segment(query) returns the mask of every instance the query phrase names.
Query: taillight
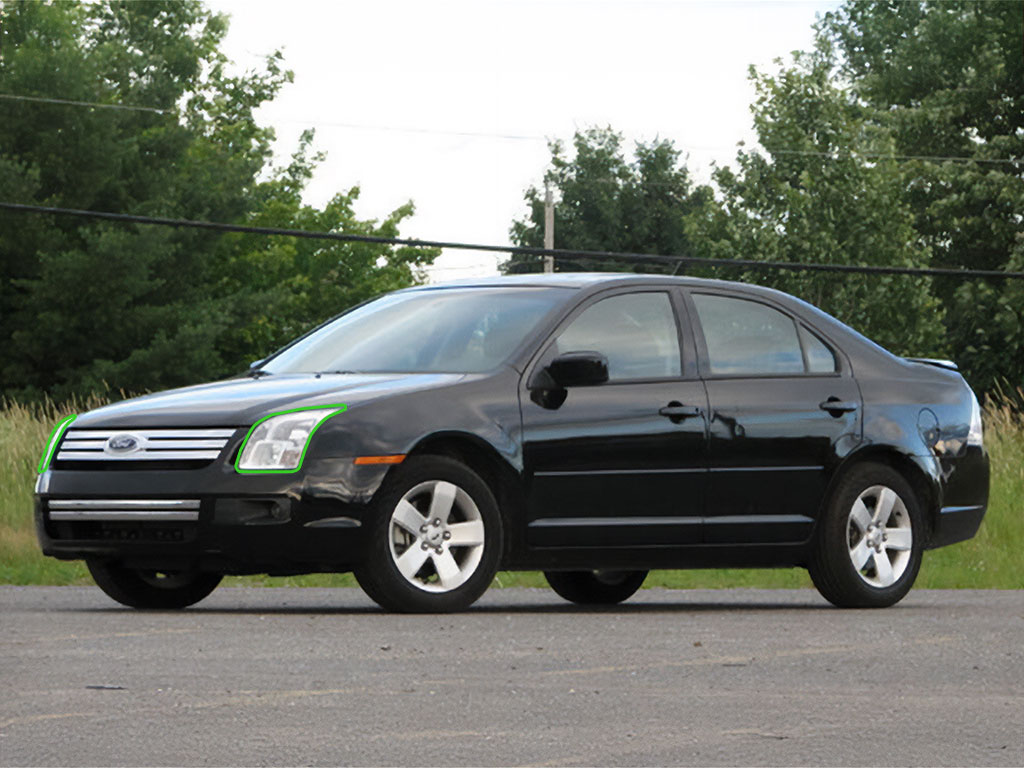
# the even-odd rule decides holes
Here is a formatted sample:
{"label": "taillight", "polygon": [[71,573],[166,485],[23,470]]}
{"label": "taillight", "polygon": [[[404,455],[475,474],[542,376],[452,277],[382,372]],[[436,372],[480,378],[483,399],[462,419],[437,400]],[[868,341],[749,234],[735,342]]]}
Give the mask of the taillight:
{"label": "taillight", "polygon": [[971,395],[972,403],[971,420],[967,443],[968,445],[983,446],[983,429],[981,409],[976,396],[972,390]]}

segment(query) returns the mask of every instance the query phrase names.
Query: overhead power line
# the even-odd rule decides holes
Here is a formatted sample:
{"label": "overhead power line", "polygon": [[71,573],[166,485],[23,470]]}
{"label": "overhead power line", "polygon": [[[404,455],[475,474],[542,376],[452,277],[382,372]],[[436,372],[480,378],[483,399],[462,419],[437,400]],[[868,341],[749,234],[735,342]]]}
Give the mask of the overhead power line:
{"label": "overhead power line", "polygon": [[442,272],[455,271],[459,272],[477,270],[485,270],[493,268],[494,265],[492,261],[491,263],[460,264],[451,266],[447,265],[433,264],[423,267],[424,270],[430,272]]}
{"label": "overhead power line", "polygon": [[537,135],[438,129],[409,126],[395,126],[329,121],[317,121],[292,118],[282,118],[271,122],[317,127],[331,127],[352,130],[393,132],[466,138],[481,138],[520,141],[547,142],[549,137]]}
{"label": "overhead power line", "polygon": [[157,217],[5,202],[0,201],[0,209],[14,212],[57,215],[127,223],[208,230],[220,232],[279,236],[343,242],[357,242],[399,246],[441,248],[572,259],[620,260],[627,263],[649,262],[710,267],[738,267],[766,271],[776,270],[891,275],[935,276],[965,278],[1024,279],[1024,272],[989,270],[896,267],[760,261],[745,259],[720,259],[689,256],[602,251],[553,249],[388,237],[242,225],[214,222]]}
{"label": "overhead power line", "polygon": [[765,148],[767,152],[774,154],[786,154],[804,156],[820,156],[835,159],[848,159],[911,161],[956,161],[995,164],[1024,164],[1024,158],[993,158],[989,159],[967,156],[898,155],[876,153],[850,152],[829,152]]}
{"label": "overhead power line", "polygon": [[[394,126],[345,122],[305,120],[294,118],[283,118],[274,122],[310,126],[315,128],[330,127],[350,130],[396,132],[409,134],[519,141],[549,142],[551,137],[538,135],[437,129],[411,126]],[[804,150],[767,147],[765,151],[778,155],[786,154],[834,159],[844,159],[848,158],[870,160],[958,162],[972,162],[986,164],[1024,164],[1024,158],[982,158],[971,156],[904,155],[855,152]],[[0,99],[69,106],[146,112],[155,114],[178,115],[177,110],[134,105],[94,102],[48,97],[0,93]],[[678,145],[681,151],[707,152],[733,150],[738,147],[725,146]],[[599,179],[594,182],[613,183],[614,180]],[[650,182],[646,185],[664,185],[664,182]]]}
{"label": "overhead power line", "polygon": [[131,111],[137,111],[160,114],[178,114],[173,110],[151,107],[113,103],[104,103],[45,97],[31,96],[0,93],[0,99],[16,101],[86,107]]}

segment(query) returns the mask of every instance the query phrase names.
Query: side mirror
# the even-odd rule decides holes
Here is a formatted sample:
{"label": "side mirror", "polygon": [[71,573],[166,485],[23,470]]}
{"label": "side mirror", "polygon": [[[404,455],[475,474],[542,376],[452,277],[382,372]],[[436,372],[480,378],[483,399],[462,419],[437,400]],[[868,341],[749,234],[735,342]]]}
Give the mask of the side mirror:
{"label": "side mirror", "polygon": [[592,351],[579,351],[565,353],[556,357],[546,368],[550,376],[557,385],[562,388],[581,386],[592,386],[607,382],[609,377],[607,359],[603,354]]}

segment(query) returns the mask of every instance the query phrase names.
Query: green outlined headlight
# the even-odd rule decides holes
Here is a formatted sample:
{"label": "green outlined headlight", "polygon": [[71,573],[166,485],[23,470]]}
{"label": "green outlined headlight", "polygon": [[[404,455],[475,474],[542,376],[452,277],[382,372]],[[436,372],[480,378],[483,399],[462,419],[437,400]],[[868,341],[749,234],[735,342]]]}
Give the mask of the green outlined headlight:
{"label": "green outlined headlight", "polygon": [[46,471],[59,444],[66,430],[77,417],[77,414],[72,414],[57,424],[50,437],[40,461],[37,471],[41,474]]}
{"label": "green outlined headlight", "polygon": [[347,405],[328,405],[273,413],[256,422],[246,435],[236,461],[236,470],[241,473],[280,473],[297,472],[301,467],[310,440],[315,432],[326,420],[347,410]]}

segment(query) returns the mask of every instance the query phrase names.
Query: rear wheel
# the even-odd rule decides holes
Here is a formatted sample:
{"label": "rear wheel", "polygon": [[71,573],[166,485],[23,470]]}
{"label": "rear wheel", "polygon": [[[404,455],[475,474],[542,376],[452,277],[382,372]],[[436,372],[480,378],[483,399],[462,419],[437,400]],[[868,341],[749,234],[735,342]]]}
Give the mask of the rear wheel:
{"label": "rear wheel", "polygon": [[902,599],[913,585],[921,564],[923,547],[923,519],[915,493],[905,478],[889,466],[877,464],[862,464],[854,467],[840,481],[819,525],[815,550],[808,568],[813,581],[821,594],[836,606],[865,608],[890,606]]}
{"label": "rear wheel", "polygon": [[620,603],[632,596],[642,585],[648,573],[647,571],[628,571],[596,570],[594,571],[544,572],[545,577],[552,589],[563,598],[571,602],[584,605],[610,605]]}
{"label": "rear wheel", "polygon": [[357,580],[369,597],[386,609],[401,612],[450,612],[464,609],[480,597],[490,584],[497,569],[502,546],[502,526],[497,504],[489,488],[472,470],[451,458],[437,456],[419,456],[407,459],[388,479],[375,500],[368,527],[368,550],[364,560],[354,571]]}
{"label": "rear wheel", "polygon": [[161,571],[129,569],[107,561],[92,559],[85,561],[93,578],[102,591],[117,602],[130,607],[142,609],[181,609],[199,602],[210,594],[219,584],[222,579],[221,574],[186,571]]}

